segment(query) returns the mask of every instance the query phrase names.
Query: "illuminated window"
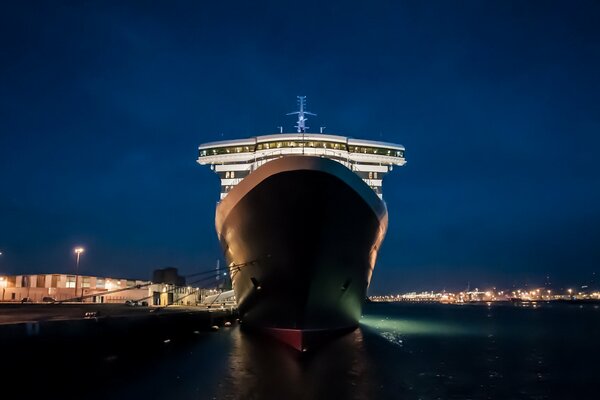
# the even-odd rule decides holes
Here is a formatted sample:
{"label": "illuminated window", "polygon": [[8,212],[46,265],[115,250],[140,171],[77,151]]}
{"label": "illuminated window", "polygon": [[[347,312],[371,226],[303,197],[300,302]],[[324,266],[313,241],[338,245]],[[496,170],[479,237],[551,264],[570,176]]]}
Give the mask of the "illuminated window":
{"label": "illuminated window", "polygon": [[235,177],[235,173],[236,172],[232,171],[230,173],[230,178],[234,179],[233,178]]}
{"label": "illuminated window", "polygon": [[71,275],[68,275],[67,277],[66,284],[66,288],[75,288],[75,281],[76,277]]}
{"label": "illuminated window", "polygon": [[89,288],[91,286],[90,281],[90,277],[83,277],[82,280],[82,287],[85,288]]}
{"label": "illuminated window", "polygon": [[228,179],[230,175],[229,171],[227,171],[225,175],[225,178]]}

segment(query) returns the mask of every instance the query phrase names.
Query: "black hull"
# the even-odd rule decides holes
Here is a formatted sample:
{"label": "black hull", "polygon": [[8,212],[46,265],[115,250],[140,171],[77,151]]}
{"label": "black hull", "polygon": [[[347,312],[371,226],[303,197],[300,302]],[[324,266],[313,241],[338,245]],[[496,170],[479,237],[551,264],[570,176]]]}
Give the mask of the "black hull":
{"label": "black hull", "polygon": [[231,273],[240,315],[244,325],[281,332],[290,330],[311,331],[344,330],[357,325],[378,250],[387,229],[387,211],[384,204],[358,176],[337,162],[328,159],[304,156],[291,156],[269,162],[254,172],[232,190],[217,208],[217,230],[229,264],[234,263]]}

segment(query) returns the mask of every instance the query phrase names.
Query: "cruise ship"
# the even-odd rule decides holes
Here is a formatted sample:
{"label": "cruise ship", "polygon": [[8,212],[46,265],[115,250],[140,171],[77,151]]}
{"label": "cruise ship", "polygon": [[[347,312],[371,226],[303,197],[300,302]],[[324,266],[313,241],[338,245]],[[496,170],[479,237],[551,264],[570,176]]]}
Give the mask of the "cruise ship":
{"label": "cruise ship", "polygon": [[216,208],[216,230],[228,265],[242,326],[266,332],[300,351],[307,351],[322,339],[356,328],[378,253],[387,229],[388,215],[382,192],[383,177],[394,168],[405,164],[404,147],[396,144],[349,138],[344,136],[309,132],[306,124],[308,116],[315,115],[305,110],[305,97],[300,96],[299,110],[292,113],[298,116],[295,132],[274,134],[202,144],[199,148],[198,164],[207,165],[219,176],[221,183],[220,199]]}

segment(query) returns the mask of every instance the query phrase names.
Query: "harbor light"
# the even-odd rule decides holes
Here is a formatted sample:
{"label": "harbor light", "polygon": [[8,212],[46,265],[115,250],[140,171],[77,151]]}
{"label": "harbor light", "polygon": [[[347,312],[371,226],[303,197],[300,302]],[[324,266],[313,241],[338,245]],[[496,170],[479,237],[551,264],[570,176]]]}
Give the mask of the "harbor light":
{"label": "harbor light", "polygon": [[[77,247],[73,250],[76,255],[76,265],[75,284],[75,297],[77,297],[77,288],[78,274],[80,259],[80,255],[86,250],[82,247]],[[82,296],[83,298],[83,283],[81,288]]]}

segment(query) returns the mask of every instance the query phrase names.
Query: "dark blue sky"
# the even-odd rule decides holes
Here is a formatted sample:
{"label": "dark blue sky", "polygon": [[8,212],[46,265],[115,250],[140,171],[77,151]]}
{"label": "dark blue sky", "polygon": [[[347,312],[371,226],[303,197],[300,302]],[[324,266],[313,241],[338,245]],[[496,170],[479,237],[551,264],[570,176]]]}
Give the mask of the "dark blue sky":
{"label": "dark blue sky", "polygon": [[295,108],[295,95],[308,95],[309,108],[320,115],[308,125],[326,126],[329,133],[405,144],[408,164],[385,177],[384,190],[391,221],[372,282],[371,293],[428,288],[461,288],[467,285],[542,283],[547,273],[557,285],[584,283],[600,265],[600,27],[600,4],[591,1],[563,2],[458,2],[438,1],[335,3],[239,1],[205,2],[12,2],[0,4],[0,252],[0,273],[73,272],[73,247],[79,243],[87,248],[80,265],[82,273],[148,278],[153,268],[174,264],[185,274],[209,268],[221,254],[214,228],[214,210],[219,190],[217,175],[195,163],[198,143],[273,133],[280,124],[291,130],[294,120],[283,115]]}

